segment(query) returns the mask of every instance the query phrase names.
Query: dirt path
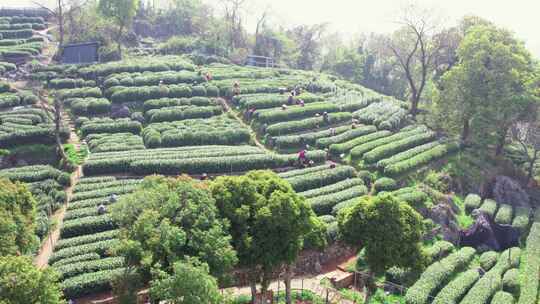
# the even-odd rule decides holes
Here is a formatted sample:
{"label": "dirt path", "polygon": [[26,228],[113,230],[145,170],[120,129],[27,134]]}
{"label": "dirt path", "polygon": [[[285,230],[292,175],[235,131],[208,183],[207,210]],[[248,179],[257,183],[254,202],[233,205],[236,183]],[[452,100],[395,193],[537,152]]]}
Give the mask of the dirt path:
{"label": "dirt path", "polygon": [[272,151],[265,147],[258,139],[256,135],[255,131],[253,131],[251,127],[244,122],[237,114],[237,113],[233,111],[228,103],[225,99],[221,98],[219,98],[220,102],[225,109],[225,111],[231,114],[236,120],[240,122],[242,126],[243,126],[249,130],[251,134],[251,138],[252,138],[256,146],[260,148],[265,150],[265,151],[274,153],[274,151]]}

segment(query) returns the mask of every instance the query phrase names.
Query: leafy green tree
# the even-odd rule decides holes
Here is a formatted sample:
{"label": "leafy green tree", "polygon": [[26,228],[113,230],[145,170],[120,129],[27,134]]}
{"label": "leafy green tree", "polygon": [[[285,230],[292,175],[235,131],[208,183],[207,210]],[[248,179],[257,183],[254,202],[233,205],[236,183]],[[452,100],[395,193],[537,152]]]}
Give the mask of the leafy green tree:
{"label": "leafy green tree", "polygon": [[115,39],[117,43],[117,49],[121,57],[121,42],[124,31],[130,27],[132,23],[137,10],[138,2],[137,0],[100,0],[98,5],[98,9],[101,14],[106,17],[113,19],[117,26],[117,31]]}
{"label": "leafy green tree", "polygon": [[213,195],[221,215],[231,222],[230,230],[234,247],[238,251],[239,265],[248,269],[253,301],[256,295],[256,282],[261,282],[261,293],[265,295],[270,281],[272,272],[275,268],[284,264],[287,269],[286,281],[287,299],[290,304],[290,283],[291,275],[290,266],[295,260],[307,241],[324,247],[324,238],[313,236],[318,232],[322,234],[321,224],[303,198],[295,193],[290,184],[270,171],[253,171],[241,176],[225,176],[217,178],[210,186]]}
{"label": "leafy green tree", "polygon": [[127,265],[136,268],[142,276],[144,282],[150,281],[152,268],[168,272],[172,272],[172,265],[189,257],[196,257],[209,265],[211,274],[222,278],[234,265],[237,261],[235,252],[231,245],[231,238],[227,233],[227,223],[218,217],[218,213],[215,202],[205,184],[195,181],[188,177],[170,178],[159,176],[153,176],[146,178],[135,192],[122,198],[113,209],[113,215],[121,228],[121,243],[116,249],[118,253],[126,258]]}
{"label": "leafy green tree", "polygon": [[[384,273],[389,267],[417,267],[422,264],[421,239],[423,230],[422,217],[414,209],[404,202],[400,202],[390,194],[383,194],[378,196],[365,196],[361,198],[353,206],[341,210],[338,214],[338,225],[341,238],[347,243],[356,247],[364,246],[365,258],[370,270],[371,275]],[[366,303],[374,288],[371,278],[366,294]]]}
{"label": "leafy green tree", "polygon": [[509,129],[521,116],[525,115],[535,99],[530,88],[530,84],[533,77],[533,65],[531,56],[521,42],[517,40],[511,32],[491,25],[477,25],[468,30],[457,51],[459,63],[443,75],[439,88],[434,97],[438,110],[439,117],[445,117],[443,126],[451,133],[461,133],[462,142],[468,142],[473,134],[475,142],[496,143],[495,154],[499,155],[503,149]]}
{"label": "leafy green tree", "polygon": [[52,268],[47,268],[43,270],[38,269],[32,262],[31,257],[19,256],[4,256],[0,258],[0,302],[4,304],[19,304],[23,303],[28,304],[61,304],[65,303],[61,290],[57,282],[59,278]]}
{"label": "leafy green tree", "polygon": [[219,304],[223,303],[223,298],[220,293],[218,287],[217,280],[209,274],[209,269],[207,264],[199,262],[193,259],[175,263],[172,268],[173,270],[172,274],[160,271],[155,274],[156,279],[151,282],[150,291],[151,297],[156,299],[168,301],[166,303],[181,304],[198,304],[202,303],[209,304]]}
{"label": "leafy green tree", "polygon": [[27,254],[33,252],[39,244],[38,239],[35,233],[37,216],[36,209],[36,203],[31,193],[25,185],[18,183],[14,183],[5,179],[0,179],[0,256],[4,255]]}

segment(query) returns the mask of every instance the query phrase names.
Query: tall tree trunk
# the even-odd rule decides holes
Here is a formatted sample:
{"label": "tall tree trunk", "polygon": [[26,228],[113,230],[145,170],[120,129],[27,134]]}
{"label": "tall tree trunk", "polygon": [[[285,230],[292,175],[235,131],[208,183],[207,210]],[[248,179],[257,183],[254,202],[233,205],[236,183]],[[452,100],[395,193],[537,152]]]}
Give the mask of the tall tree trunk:
{"label": "tall tree trunk", "polygon": [[60,46],[63,46],[64,42],[64,20],[63,9],[62,0],[58,0],[58,4],[57,11],[58,9],[57,16],[58,25],[59,35],[59,42]]}
{"label": "tall tree trunk", "polygon": [[463,121],[463,126],[461,136],[461,141],[464,145],[467,141],[469,136],[470,130],[470,121],[468,117],[465,117]]}
{"label": "tall tree trunk", "polygon": [[122,56],[121,41],[122,33],[124,28],[124,24],[122,23],[120,26],[117,37],[117,50],[119,54],[121,60]]}
{"label": "tall tree trunk", "polygon": [[62,121],[62,107],[61,102],[57,99],[56,98],[54,102],[54,106],[55,114],[54,112],[55,132],[55,139],[58,152],[62,160],[62,161],[64,168],[68,169],[69,164],[69,160],[64,150],[60,135],[61,131]]}
{"label": "tall tree trunk", "polygon": [[507,127],[502,127],[501,131],[499,133],[498,131],[498,136],[496,148],[495,155],[498,156],[502,155],[506,139],[507,131],[508,131]]}
{"label": "tall tree trunk", "polygon": [[257,271],[255,270],[253,270],[249,272],[248,277],[249,282],[251,291],[251,298],[252,298],[251,302],[254,303],[256,302],[257,289],[256,285],[257,281]]}
{"label": "tall tree trunk", "polygon": [[530,182],[532,179],[534,170],[534,166],[538,157],[538,153],[539,151],[535,149],[533,153],[533,157],[530,160],[530,161],[527,172],[527,182]]}
{"label": "tall tree trunk", "polygon": [[419,102],[418,97],[415,92],[411,98],[411,106],[410,113],[412,116],[413,120],[416,120],[416,116],[418,111],[418,104]]}
{"label": "tall tree trunk", "polygon": [[286,304],[291,304],[292,302],[291,291],[292,270],[292,266],[291,264],[287,264],[285,270],[285,276],[284,280],[285,284],[285,296]]}
{"label": "tall tree trunk", "polygon": [[365,303],[369,303],[370,298],[372,295],[375,289],[374,278],[374,274],[370,271],[368,273],[368,277],[365,286],[364,304]]}

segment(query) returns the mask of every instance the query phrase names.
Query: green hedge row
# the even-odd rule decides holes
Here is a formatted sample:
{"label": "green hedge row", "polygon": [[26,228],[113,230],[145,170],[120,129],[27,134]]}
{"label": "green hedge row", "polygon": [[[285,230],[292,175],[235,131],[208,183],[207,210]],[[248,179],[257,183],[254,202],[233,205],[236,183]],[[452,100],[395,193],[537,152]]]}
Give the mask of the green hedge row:
{"label": "green hedge row", "polygon": [[25,10],[23,9],[19,9],[15,8],[13,9],[9,9],[3,8],[2,10],[6,12],[8,14],[13,16],[3,17],[2,18],[12,24],[29,23],[35,23],[44,24],[45,20],[41,17],[25,16],[14,16],[16,15],[20,15],[24,14]]}
{"label": "green hedge row", "polygon": [[0,30],[11,30],[28,29],[32,29],[32,24],[30,23],[21,23],[11,24],[7,23],[9,24],[0,24]]}
{"label": "green hedge row", "polygon": [[[234,102],[240,105],[240,107],[247,109],[264,109],[278,107],[288,102],[288,94],[256,94],[254,95],[238,95],[233,98],[233,102]],[[323,100],[323,97],[310,93],[303,93],[295,97],[295,101],[302,99],[306,105],[310,103],[318,102]]]}
{"label": "green hedge row", "polygon": [[86,87],[96,87],[96,82],[92,80],[86,80],[79,78],[59,78],[55,79],[52,79],[47,85],[49,88],[54,89],[70,89]]}
{"label": "green hedge row", "polygon": [[490,303],[493,304],[513,304],[515,303],[514,298],[512,295],[512,294],[502,291],[497,291],[493,297]]}
{"label": "green hedge row", "polygon": [[476,250],[470,247],[463,247],[458,251],[441,260],[430,265],[422,274],[416,283],[407,290],[405,297],[406,303],[411,304],[427,304],[431,295],[435,294],[446,282],[449,279],[456,273],[467,266],[475,256]]}
{"label": "green hedge row", "polygon": [[116,177],[112,176],[103,176],[101,177],[84,177],[79,180],[76,187],[79,186],[92,184],[96,184],[108,182],[116,181]]}
{"label": "green hedge row", "polygon": [[104,98],[75,98],[70,100],[71,110],[75,115],[82,116],[89,116],[103,114],[110,112],[111,102]]}
{"label": "green hedge row", "polygon": [[111,278],[117,275],[120,275],[124,271],[123,267],[111,270],[106,270],[82,274],[68,279],[62,282],[60,285],[66,298],[76,298],[81,297],[85,295],[98,293],[103,291],[107,291],[111,289],[110,282]]}
{"label": "green hedge row", "polygon": [[311,174],[316,172],[328,170],[329,166],[325,164],[317,166],[304,168],[302,169],[296,169],[278,173],[278,177],[279,176],[286,179],[299,176]]}
{"label": "green hedge row", "polygon": [[90,207],[75,209],[76,210],[71,210],[65,215],[64,220],[66,221],[78,219],[91,216],[96,216],[100,215],[97,210],[97,206],[90,206]]}
{"label": "green hedge row", "polygon": [[0,36],[4,39],[24,39],[32,37],[33,33],[33,29],[21,29],[17,30],[0,30]]}
{"label": "green hedge row", "polygon": [[461,273],[442,289],[437,295],[431,304],[438,304],[459,303],[472,286],[477,282],[480,277],[480,272],[476,269],[472,269]]}
{"label": "green hedge row", "polygon": [[88,191],[74,193],[71,199],[71,202],[74,202],[82,200],[90,199],[94,198],[107,197],[113,194],[117,194],[116,195],[128,193],[132,191],[137,187],[139,183],[127,183],[125,184],[121,184],[116,186],[106,187],[99,189]]}
{"label": "green hedge row", "polygon": [[70,238],[66,238],[60,239],[54,248],[55,252],[66,248],[84,245],[87,244],[102,241],[114,239],[119,235],[119,230],[110,230],[108,231],[86,235]]}
{"label": "green hedge row", "polygon": [[519,269],[515,268],[509,270],[504,274],[502,284],[503,282],[503,290],[508,292],[516,296],[519,296],[520,286],[520,276]]}
{"label": "green hedge row", "polygon": [[54,266],[60,266],[74,263],[79,262],[86,261],[97,260],[101,259],[101,256],[97,253],[93,252],[91,253],[90,253],[78,255],[60,260],[59,260],[50,266],[56,267]]}
{"label": "green hedge row", "polygon": [[163,56],[159,58],[153,58],[150,60],[147,58],[137,60],[114,62],[103,64],[92,65],[90,66],[78,69],[78,72],[82,77],[95,79],[97,77],[104,77],[112,74],[128,72],[128,73],[141,72],[153,72],[168,71],[195,70],[195,66],[190,62],[180,57],[170,56]]}
{"label": "green hedge row", "polygon": [[99,133],[129,133],[138,134],[142,131],[142,126],[140,122],[124,118],[120,119],[101,118],[97,119],[94,119],[83,122],[83,123],[80,129],[83,136],[85,137],[90,134]]}
{"label": "green hedge row", "polygon": [[81,274],[90,273],[107,270],[111,270],[119,268],[123,266],[125,261],[123,257],[109,257],[98,260],[82,261],[75,263],[58,266],[54,267],[56,271],[59,275],[59,279],[62,281]]}
{"label": "green hedge row", "polygon": [[405,150],[416,146],[421,145],[433,139],[436,133],[429,131],[426,132],[422,133],[410,136],[410,137],[388,143],[384,145],[376,147],[363,155],[363,160],[369,163],[373,163],[401,152]]}
{"label": "green hedge row", "polygon": [[488,251],[483,253],[482,253],[479,259],[480,266],[481,266],[484,271],[489,271],[497,262],[499,257],[499,253],[494,251]]}
{"label": "green hedge row", "polygon": [[301,192],[313,189],[318,188],[338,182],[355,176],[355,171],[353,167],[347,166],[338,166],[336,167],[321,171],[317,171],[311,174],[302,175],[286,178],[286,179],[292,186],[296,192]]}
{"label": "green hedge row", "polygon": [[341,191],[312,198],[308,199],[308,202],[311,206],[314,211],[317,215],[330,214],[332,211],[333,207],[342,202],[357,198],[364,195],[368,193],[367,187],[363,185],[359,185]]}
{"label": "green hedge row", "polygon": [[391,102],[379,102],[375,103],[372,103],[366,107],[352,114],[360,121],[360,122],[377,126],[378,130],[397,130],[404,122],[407,116],[407,111],[399,106]]}
{"label": "green hedge row", "polygon": [[0,109],[2,109],[19,106],[32,105],[37,103],[38,99],[35,95],[31,94],[21,93],[3,93],[1,94],[0,95]]}
{"label": "green hedge row", "polygon": [[[147,160],[137,161],[131,164],[130,169],[131,172],[138,175],[161,174],[169,174],[176,175],[180,173],[194,174],[211,173],[224,173],[243,172],[251,170],[275,168],[289,166],[293,165],[297,159],[296,154],[290,155],[258,154],[253,155],[237,156],[229,156],[210,158],[199,158],[175,160]],[[321,151],[308,152],[308,157],[318,163],[325,161],[325,153]]]}
{"label": "green hedge row", "polygon": [[141,136],[130,133],[95,133],[89,135],[85,138],[88,144],[90,151],[94,153],[102,152],[125,151],[145,149],[145,145]]}
{"label": "green hedge row", "polygon": [[317,140],[323,138],[328,137],[333,135],[331,134],[340,134],[347,131],[351,129],[351,126],[339,126],[334,128],[322,130],[321,131],[309,132],[300,134],[279,136],[273,138],[272,144],[279,149],[289,149],[300,148],[307,144],[311,145],[315,145]]}
{"label": "green hedge row", "polygon": [[6,178],[11,180],[24,182],[29,183],[38,182],[50,179],[57,181],[61,185],[65,186],[69,186],[71,182],[70,174],[59,170],[49,165],[35,165],[31,166],[26,166],[0,170],[0,177]]}
{"label": "green hedge row", "polygon": [[186,83],[191,84],[200,83],[206,81],[204,77],[193,71],[184,70],[182,71],[170,71],[154,72],[134,73],[126,73],[111,75],[103,82],[104,87],[107,88],[115,86],[147,86],[158,85],[161,83],[166,85]]}
{"label": "green hedge row", "polygon": [[539,289],[540,283],[538,279],[540,275],[540,222],[534,222],[531,227],[529,234],[526,240],[526,248],[523,261],[524,265],[522,272],[522,284],[520,289],[519,304],[535,304],[539,294]]}
{"label": "green hedge row", "polygon": [[501,204],[497,212],[495,218],[495,223],[509,225],[512,223],[513,215],[513,208],[511,205],[505,204]]}
{"label": "green hedge row", "polygon": [[266,123],[269,124],[297,119],[302,119],[306,118],[311,117],[316,114],[320,114],[321,115],[325,112],[329,113],[336,112],[342,110],[335,104],[324,102],[314,102],[316,103],[311,103],[304,106],[291,106],[284,109],[281,108],[264,110],[255,112],[254,119],[257,123],[262,124]]}
{"label": "green hedge row", "polygon": [[[6,72],[15,71],[17,66],[11,63],[5,62],[1,62],[0,60],[0,75],[6,73]],[[2,41],[1,39],[0,42]]]}
{"label": "green hedge row", "polygon": [[145,112],[154,109],[158,109],[167,107],[180,106],[186,106],[190,105],[197,106],[211,106],[219,104],[215,99],[211,99],[207,97],[192,97],[190,98],[167,98],[151,99],[144,101],[143,107]]}
{"label": "green hedge row", "polygon": [[57,251],[55,251],[49,260],[49,264],[54,264],[60,261],[65,259],[70,258],[84,254],[92,253],[96,253],[103,256],[112,248],[118,244],[118,239],[111,239],[109,240],[100,241],[71,247],[67,247]]}
{"label": "green hedge row", "polygon": [[356,147],[364,144],[373,141],[390,136],[392,132],[385,130],[379,131],[355,138],[345,142],[337,144],[333,144],[329,146],[330,152],[335,155],[339,155],[345,153],[347,153]]}
{"label": "green hedge row", "polygon": [[334,206],[333,207],[331,213],[332,215],[337,216],[340,210],[347,208],[357,203],[359,198],[357,197],[350,199],[339,203]]}
{"label": "green hedge row", "polygon": [[97,198],[87,199],[75,202],[71,202],[68,206],[68,211],[74,211],[91,207],[97,208],[97,206],[101,204],[105,205],[109,205],[115,203],[110,201],[109,202],[109,197],[101,197]]}
{"label": "green hedge row", "polygon": [[74,237],[89,234],[101,232],[114,229],[117,227],[113,220],[109,215],[105,214],[106,215],[91,216],[73,220],[65,221],[61,229],[61,237],[64,238]]}
{"label": "green hedge row", "polygon": [[131,102],[135,101],[140,102],[153,99],[166,98],[186,98],[199,96],[206,97],[204,96],[216,97],[215,89],[210,91],[206,88],[202,86],[191,87],[186,85],[163,85],[159,86],[128,87],[113,87],[107,90],[105,95],[110,97],[111,101],[115,103]]}
{"label": "green hedge row", "polygon": [[447,154],[457,150],[459,145],[452,143],[450,144],[439,145],[431,149],[416,155],[406,160],[405,160],[391,164],[384,168],[384,173],[391,175],[395,175],[403,173],[414,168],[428,163],[434,160],[442,157]]}
{"label": "green hedge row", "polygon": [[[54,127],[41,125],[24,129],[24,125],[15,124],[11,125],[8,123],[2,123],[0,126],[0,148],[7,148],[29,144],[53,144],[56,140],[54,133]],[[69,137],[69,130],[66,128],[62,128],[61,133],[61,140],[64,141]],[[1,129],[6,126],[10,129],[7,133]]]}
{"label": "green hedge row", "polygon": [[455,248],[453,244],[447,241],[441,240],[437,241],[431,246],[424,251],[424,254],[427,260],[430,264],[443,258],[447,256],[452,252],[453,252]]}
{"label": "green hedge row", "polygon": [[394,179],[386,177],[382,177],[374,181],[373,185],[375,190],[378,192],[383,191],[392,191],[397,189],[398,188],[398,184],[397,183]]}
{"label": "green hedge row", "polygon": [[173,107],[169,107],[157,109],[153,109],[146,112],[145,117],[146,121],[153,123],[162,122],[174,121],[187,119],[208,118],[217,115],[221,114],[223,110],[220,106],[177,106]]}
{"label": "green hedge row", "polygon": [[[350,151],[351,157],[357,159],[363,157],[366,153],[375,149],[379,147],[383,147],[388,144],[393,144],[389,148],[390,152],[394,151],[399,152],[398,147],[393,146],[394,143],[399,142],[404,139],[408,139],[417,135],[426,133],[427,129],[424,126],[405,131],[401,131],[392,135],[374,140],[355,147]],[[377,160],[378,153],[372,156],[373,160]],[[382,156],[388,155],[383,148],[382,152]]]}
{"label": "green hedge row", "polygon": [[89,97],[100,98],[102,97],[102,93],[100,89],[96,87],[83,87],[85,88],[64,89],[56,91],[56,95],[59,99],[64,100],[70,98],[87,98]]}
{"label": "green hedge row", "polygon": [[501,289],[502,285],[502,276],[506,271],[519,265],[521,253],[521,249],[516,247],[505,250],[500,256],[495,266],[477,281],[477,282],[468,292],[460,303],[463,304],[489,304],[490,300],[497,291]]}
{"label": "green hedge row", "polygon": [[360,126],[360,127],[353,129],[347,131],[337,135],[324,138],[321,138],[316,141],[316,146],[320,148],[325,148],[335,144],[339,144],[350,141],[356,138],[372,133],[376,132],[378,130],[373,126]]}
{"label": "green hedge row", "polygon": [[336,183],[306,191],[298,193],[298,194],[303,196],[308,199],[341,191],[355,186],[360,186],[365,184],[361,178],[351,178]]}
{"label": "green hedge row", "polygon": [[332,113],[328,114],[328,119],[327,123],[322,116],[318,117],[309,118],[301,120],[277,123],[269,126],[265,130],[261,127],[261,131],[268,134],[272,136],[278,136],[283,134],[287,134],[309,130],[329,126],[334,124],[343,123],[351,120],[353,116],[349,113],[345,112],[340,112],[336,113]]}
{"label": "green hedge row", "polygon": [[138,184],[143,181],[139,179],[113,179],[111,180],[105,180],[101,182],[93,183],[79,183],[73,188],[73,193],[77,194],[77,193],[93,191],[98,190],[103,190],[109,188],[114,188],[119,186],[134,185]]}

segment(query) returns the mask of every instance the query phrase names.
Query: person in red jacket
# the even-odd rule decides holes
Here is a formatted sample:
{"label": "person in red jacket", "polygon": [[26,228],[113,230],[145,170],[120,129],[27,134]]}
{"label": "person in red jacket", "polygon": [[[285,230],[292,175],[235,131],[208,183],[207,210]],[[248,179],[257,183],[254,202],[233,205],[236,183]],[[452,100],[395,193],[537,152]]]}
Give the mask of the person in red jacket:
{"label": "person in red jacket", "polygon": [[304,166],[306,164],[307,160],[306,154],[306,150],[302,149],[304,150],[301,150],[298,154],[298,161],[300,165],[300,166]]}

